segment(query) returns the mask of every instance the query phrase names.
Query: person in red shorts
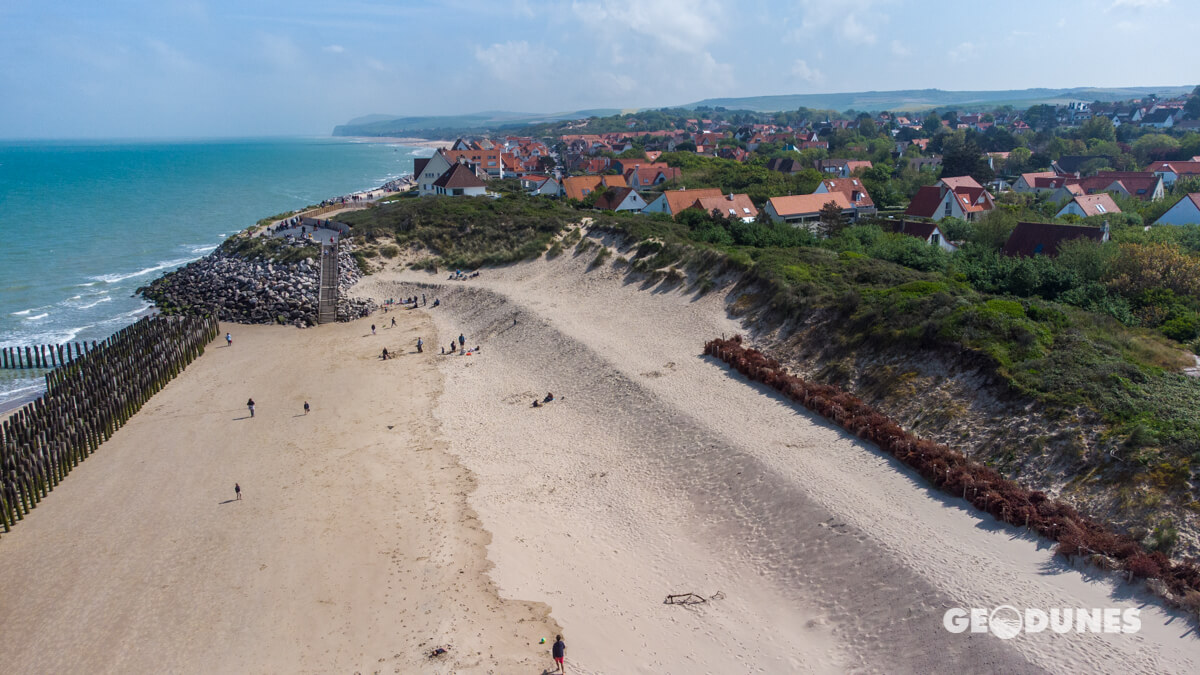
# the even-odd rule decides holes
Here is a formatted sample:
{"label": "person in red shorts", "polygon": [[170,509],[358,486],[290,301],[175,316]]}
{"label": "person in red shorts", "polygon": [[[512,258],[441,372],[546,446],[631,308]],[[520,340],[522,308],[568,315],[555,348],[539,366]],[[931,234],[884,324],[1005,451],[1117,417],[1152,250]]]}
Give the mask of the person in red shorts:
{"label": "person in red shorts", "polygon": [[565,652],[565,643],[564,643],[561,635],[556,635],[556,641],[552,648],[552,655],[557,666],[557,672],[565,675],[565,668],[564,664]]}

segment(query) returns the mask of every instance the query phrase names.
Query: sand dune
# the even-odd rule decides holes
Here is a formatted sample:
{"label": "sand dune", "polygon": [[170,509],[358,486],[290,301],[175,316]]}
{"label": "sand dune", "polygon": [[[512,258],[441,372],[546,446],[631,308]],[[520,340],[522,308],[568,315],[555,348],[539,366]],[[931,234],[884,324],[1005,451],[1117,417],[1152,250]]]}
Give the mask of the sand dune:
{"label": "sand dune", "polygon": [[[1187,672],[1196,669],[1197,643],[1188,623],[1127,588],[1077,573],[1051,554],[1050,545],[970,511],[926,486],[898,463],[700,355],[705,338],[740,331],[724,312],[726,298],[628,282],[610,268],[586,271],[593,254],[490,270],[468,282],[448,282],[414,271],[376,275],[361,283],[360,294],[397,298],[420,291],[412,283],[439,282],[443,306],[431,312],[441,336],[466,331],[469,343],[484,347],[477,357],[444,357],[445,401],[437,410],[454,452],[479,480],[471,500],[494,539],[489,552],[504,595],[545,602],[563,625],[577,662],[595,672],[753,672],[1130,671]],[[1142,607],[1143,628],[1137,635],[1024,635],[1006,642],[987,634],[950,635],[941,624],[947,607],[995,607],[1004,603],[1018,607]],[[661,604],[667,593],[720,591],[726,598],[690,610]],[[552,390],[560,402],[531,410],[532,398]]]}

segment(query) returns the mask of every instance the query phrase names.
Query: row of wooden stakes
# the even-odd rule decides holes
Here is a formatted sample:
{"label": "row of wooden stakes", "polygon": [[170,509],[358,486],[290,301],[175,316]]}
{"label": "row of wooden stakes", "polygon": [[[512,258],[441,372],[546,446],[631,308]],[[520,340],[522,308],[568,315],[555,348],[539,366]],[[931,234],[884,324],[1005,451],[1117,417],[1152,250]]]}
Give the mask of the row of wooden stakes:
{"label": "row of wooden stakes", "polygon": [[77,464],[85,459],[124,424],[157,392],[194,360],[219,333],[218,320],[212,316],[156,316],[143,318],[88,349],[75,345],[75,355],[71,357],[69,347],[61,352],[69,357],[45,375],[47,392],[18,410],[0,424],[0,523],[5,533],[35,507]]}

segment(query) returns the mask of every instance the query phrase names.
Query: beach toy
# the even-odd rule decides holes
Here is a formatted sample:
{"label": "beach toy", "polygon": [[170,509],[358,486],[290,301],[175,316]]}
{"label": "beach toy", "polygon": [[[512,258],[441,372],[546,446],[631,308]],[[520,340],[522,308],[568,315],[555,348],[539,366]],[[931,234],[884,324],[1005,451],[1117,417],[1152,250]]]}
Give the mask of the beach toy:
{"label": "beach toy", "polygon": [[540,639],[539,644],[543,644],[545,643],[545,639],[544,637]]}

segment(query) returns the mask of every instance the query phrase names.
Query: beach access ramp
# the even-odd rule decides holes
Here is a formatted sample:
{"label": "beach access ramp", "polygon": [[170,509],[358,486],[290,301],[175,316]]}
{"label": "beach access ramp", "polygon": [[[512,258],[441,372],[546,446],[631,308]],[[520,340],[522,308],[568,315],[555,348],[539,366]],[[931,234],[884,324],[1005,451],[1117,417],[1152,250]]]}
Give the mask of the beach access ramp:
{"label": "beach access ramp", "polygon": [[318,323],[323,324],[336,322],[337,318],[338,283],[338,257],[337,244],[325,243],[322,247],[320,274],[318,313]]}

